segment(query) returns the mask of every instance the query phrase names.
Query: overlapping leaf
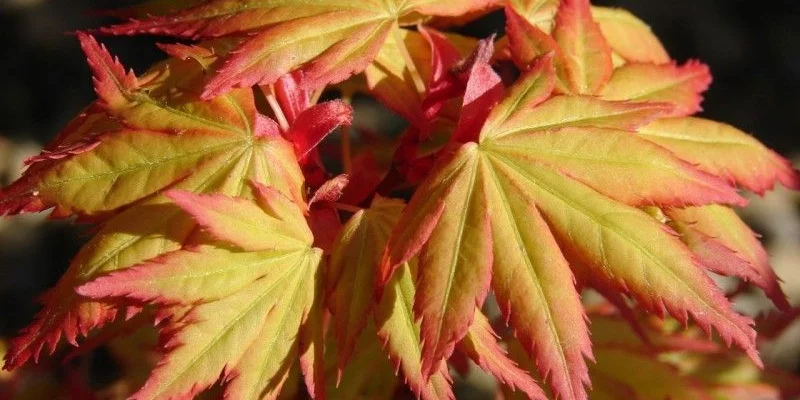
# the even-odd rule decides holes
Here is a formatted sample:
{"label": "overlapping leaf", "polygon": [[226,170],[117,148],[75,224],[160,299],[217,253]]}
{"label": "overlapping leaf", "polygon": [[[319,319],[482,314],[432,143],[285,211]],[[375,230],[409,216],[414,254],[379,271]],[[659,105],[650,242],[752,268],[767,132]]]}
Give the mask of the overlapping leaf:
{"label": "overlapping leaf", "polygon": [[[195,306],[182,321],[173,321],[164,329],[172,332],[166,344],[167,354],[140,391],[132,397],[140,399],[192,396],[222,377],[226,380],[226,396],[243,399],[273,398],[280,390],[289,368],[299,351],[298,335],[316,302],[321,281],[321,250],[312,248],[313,236],[307,226],[300,206],[276,190],[255,184],[256,205],[248,200],[219,195],[197,195],[183,191],[172,191],[167,194],[217,240],[197,248],[180,250],[132,268],[102,277],[79,288],[79,293],[96,298],[123,297],[173,305]],[[231,221],[247,216],[264,224],[241,224],[237,230],[230,230]]]}
{"label": "overlapping leaf", "polygon": [[[130,266],[173,250],[192,240],[196,224],[158,192],[168,187],[197,192],[216,192],[251,198],[250,180],[270,185],[301,202],[303,177],[298,167],[293,148],[265,118],[257,114],[251,90],[236,90],[210,101],[197,100],[197,83],[204,75],[202,66],[193,60],[171,60],[158,66],[140,80],[126,73],[116,61],[90,37],[81,34],[82,43],[93,66],[101,111],[95,107],[59,140],[62,146],[81,140],[96,140],[91,150],[57,159],[51,159],[33,165],[22,179],[10,188],[46,206],[87,214],[104,213],[127,207],[105,224],[73,261],[68,271],[44,300],[46,306],[31,326],[15,341],[6,363],[13,367],[38,354],[46,343],[53,349],[63,333],[69,341],[114,318],[118,312],[113,304],[83,300],[75,295],[71,288],[98,274]],[[108,132],[98,134],[97,129],[108,125],[109,120],[116,122]]]}
{"label": "overlapping leaf", "polygon": [[442,3],[428,0],[412,1],[380,1],[374,0],[354,2],[335,0],[327,0],[299,5],[287,0],[249,0],[243,3],[224,0],[209,0],[192,7],[166,15],[137,20],[104,29],[106,33],[121,34],[150,33],[197,39],[204,39],[245,34],[252,35],[235,49],[205,86],[202,96],[208,98],[224,93],[232,88],[272,83],[285,74],[299,68],[303,70],[303,86],[314,88],[341,81],[353,74],[363,71],[374,59],[390,35],[396,38],[403,36],[397,25],[410,15],[454,16],[495,6],[494,1],[474,0]]}
{"label": "overlapping leaf", "polygon": [[[658,313],[668,312],[683,320],[691,314],[704,329],[715,328],[725,340],[735,342],[758,360],[750,320],[735,313],[686,246],[665,226],[634,206],[647,204],[675,206],[721,203],[741,203],[741,199],[724,180],[698,170],[685,161],[637,136],[632,131],[666,114],[660,104],[610,102],[579,96],[556,96],[543,102],[542,87],[552,89],[556,74],[545,58],[517,83],[506,98],[491,112],[476,143],[457,144],[416,192],[404,214],[406,222],[392,231],[382,270],[384,278],[390,276],[393,267],[420,253],[420,272],[414,313],[422,320],[423,372],[428,372],[451,353],[453,344],[464,336],[473,319],[468,307],[482,304],[490,280],[505,314],[557,394],[569,398],[586,398],[584,387],[588,380],[584,358],[591,356],[587,332],[567,261],[560,255],[589,266],[595,278],[630,294],[643,306]],[[653,176],[670,189],[668,194],[651,184]],[[524,275],[528,286],[519,286]]]}

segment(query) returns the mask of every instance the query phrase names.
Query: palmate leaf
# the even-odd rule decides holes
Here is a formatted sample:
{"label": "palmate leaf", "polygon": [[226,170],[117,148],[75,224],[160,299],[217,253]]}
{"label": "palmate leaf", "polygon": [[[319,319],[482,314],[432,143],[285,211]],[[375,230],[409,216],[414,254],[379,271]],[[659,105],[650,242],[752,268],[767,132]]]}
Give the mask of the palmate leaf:
{"label": "palmate leaf", "polygon": [[[57,285],[44,299],[45,307],[32,324],[14,341],[6,359],[7,366],[14,367],[39,354],[46,343],[52,351],[63,335],[74,344],[77,337],[114,318],[119,313],[114,303],[91,301],[75,295],[72,288],[102,273],[124,268],[180,248],[196,239],[196,223],[159,192],[169,187],[197,193],[217,193],[252,198],[249,180],[267,184],[302,203],[303,176],[297,163],[293,144],[282,138],[274,126],[256,111],[252,91],[248,89],[236,90],[210,101],[197,100],[199,81],[204,77],[203,66],[193,59],[185,61],[173,59],[157,66],[137,81],[88,35],[79,34],[94,71],[99,101],[75,127],[59,138],[60,143],[71,144],[81,135],[98,143],[91,150],[57,159],[50,159],[31,166],[24,177],[4,191],[17,192],[28,204],[39,203],[38,209],[55,206],[63,213],[100,214],[115,213],[76,257]],[[97,135],[97,127],[106,127],[113,117],[111,129]],[[317,137],[320,132],[305,132]]]}
{"label": "palmate leaf", "polygon": [[468,12],[496,7],[495,2],[488,0],[474,0],[444,3],[430,0],[398,1],[382,1],[374,0],[354,2],[337,0],[327,0],[299,5],[287,0],[248,0],[244,2],[233,2],[226,0],[209,0],[192,7],[166,15],[137,20],[103,29],[105,33],[122,34],[150,33],[197,39],[204,39],[251,34],[244,42],[235,49],[205,86],[202,97],[210,98],[236,87],[273,83],[284,74],[300,68],[304,72],[302,86],[315,88],[342,81],[351,75],[362,71],[372,62],[390,35],[403,35],[398,32],[399,26],[409,15],[442,16],[457,16]]}
{"label": "palmate leaf", "polygon": [[[455,143],[415,194],[390,238],[379,276],[386,281],[394,268],[419,253],[420,273],[414,305],[415,315],[422,320],[423,373],[431,373],[452,351],[452,346],[465,335],[474,315],[470,308],[482,303],[490,282],[505,316],[557,394],[566,398],[586,398],[584,383],[589,382],[584,357],[592,357],[584,319],[567,260],[586,265],[596,280],[633,296],[642,306],[659,314],[668,312],[685,321],[690,314],[704,329],[714,328],[726,342],[734,342],[758,361],[750,319],[736,314],[695,257],[673,231],[635,206],[650,205],[673,207],[722,203],[742,205],[742,200],[725,180],[700,170],[635,133],[636,129],[672,112],[661,104],[612,102],[579,96],[555,96],[542,102],[541,88],[553,87],[555,72],[545,57],[517,82],[503,101],[495,107],[474,142]],[[652,184],[654,175],[669,191]]]}
{"label": "palmate leaf", "polygon": [[[163,329],[171,335],[165,345],[167,354],[140,391],[132,397],[138,399],[191,397],[223,377],[226,382],[225,395],[230,398],[245,399],[276,398],[293,361],[304,349],[299,348],[299,332],[311,313],[320,294],[322,251],[312,247],[313,237],[305,222],[301,207],[276,190],[255,184],[257,206],[252,202],[220,195],[198,195],[183,191],[172,191],[168,194],[218,241],[193,249],[179,250],[152,261],[95,280],[80,287],[78,293],[97,298],[118,296],[172,305],[195,306],[183,320],[172,321]],[[263,225],[244,224],[235,233],[229,230],[231,215],[245,215],[267,224]],[[285,236],[264,234],[274,232],[288,232]],[[259,246],[253,238],[263,238]]]}

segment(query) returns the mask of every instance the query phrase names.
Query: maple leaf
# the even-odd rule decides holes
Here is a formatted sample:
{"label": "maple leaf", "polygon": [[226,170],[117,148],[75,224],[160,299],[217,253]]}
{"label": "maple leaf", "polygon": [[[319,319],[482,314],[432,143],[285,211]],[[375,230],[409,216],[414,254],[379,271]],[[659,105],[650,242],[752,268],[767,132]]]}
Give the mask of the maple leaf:
{"label": "maple leaf", "polygon": [[693,114],[701,110],[700,104],[702,100],[700,94],[706,90],[711,82],[711,76],[707,66],[694,60],[680,66],[668,64],[658,65],[647,63],[629,63],[615,70],[610,80],[603,89],[601,95],[605,98],[611,100],[627,100],[665,102],[675,105],[674,116],[685,116]]}
{"label": "maple leaf", "polygon": [[233,88],[273,83],[284,74],[299,69],[304,72],[302,86],[317,88],[329,83],[338,83],[353,74],[363,71],[375,58],[390,35],[399,43],[403,35],[400,25],[405,23],[404,18],[413,14],[433,16],[456,16],[467,12],[495,7],[494,0],[474,0],[459,2],[440,2],[428,0],[398,1],[380,1],[374,0],[355,2],[327,0],[299,5],[283,0],[249,0],[243,4],[224,0],[209,0],[192,7],[165,15],[130,22],[102,29],[106,33],[121,34],[152,33],[195,39],[205,39],[240,35],[247,32],[250,36],[233,51],[205,86],[202,97],[211,98]]}
{"label": "maple leaf", "polygon": [[[102,273],[124,268],[179,248],[193,239],[196,224],[159,192],[169,187],[201,193],[217,192],[236,196],[253,197],[248,180],[268,184],[302,203],[303,176],[295,157],[295,145],[282,138],[275,125],[256,111],[252,90],[236,90],[209,101],[197,100],[198,81],[204,77],[204,67],[195,59],[166,61],[138,80],[128,73],[90,35],[78,34],[95,74],[95,85],[99,98],[97,105],[59,139],[62,144],[74,143],[82,134],[98,142],[89,150],[32,165],[21,179],[6,190],[20,194],[26,204],[41,204],[35,210],[55,206],[60,209],[85,214],[105,213],[127,207],[107,222],[77,256],[54,289],[44,297],[45,307],[30,326],[14,341],[6,359],[8,368],[18,366],[31,357],[37,358],[45,344],[53,350],[63,334],[74,345],[78,336],[113,319],[118,313],[115,304],[87,300],[75,295],[72,288]],[[321,137],[318,129],[331,130],[329,123],[318,126],[296,128],[294,137]],[[112,130],[98,134],[95,129],[106,126],[109,118],[113,118]]]}
{"label": "maple leaf", "polygon": [[[397,226],[391,234],[379,275],[385,283],[397,266],[419,253],[420,273],[414,310],[422,325],[424,374],[435,370],[472,325],[473,308],[482,304],[490,283],[507,318],[557,395],[567,398],[587,398],[583,386],[589,381],[584,357],[592,357],[587,330],[567,259],[585,263],[596,278],[633,296],[643,306],[661,315],[665,310],[684,321],[690,313],[703,328],[715,328],[725,340],[735,342],[757,361],[751,320],[736,314],[687,248],[669,229],[635,206],[647,205],[676,206],[722,203],[741,204],[742,200],[724,180],[702,171],[636,135],[634,130],[673,111],[659,104],[610,102],[582,96],[555,96],[546,100],[557,79],[549,57],[545,57],[530,69],[491,112],[478,135],[465,144],[455,143],[417,190],[402,217],[405,223]],[[664,191],[652,185],[653,175],[670,190]]]}
{"label": "maple leaf", "polygon": [[[321,266],[321,250],[312,248],[313,238],[300,207],[277,190],[254,184],[256,203],[246,199],[216,195],[198,195],[183,191],[171,191],[167,194],[218,241],[194,248],[179,250],[140,265],[99,278],[80,287],[78,293],[95,298],[118,296],[164,304],[194,306],[183,321],[172,321],[163,329],[170,333],[166,344],[167,354],[140,391],[132,397],[139,399],[191,396],[214,383],[221,375],[226,381],[225,396],[244,399],[270,397],[269,393],[278,393],[290,366],[298,351],[298,333],[309,315],[318,295]],[[232,221],[240,228],[231,231]]]}

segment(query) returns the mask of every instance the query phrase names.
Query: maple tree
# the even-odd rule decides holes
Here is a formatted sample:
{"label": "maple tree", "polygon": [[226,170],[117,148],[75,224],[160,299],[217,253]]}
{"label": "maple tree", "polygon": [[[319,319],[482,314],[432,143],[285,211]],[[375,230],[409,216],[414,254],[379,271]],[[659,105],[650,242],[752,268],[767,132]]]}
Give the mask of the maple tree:
{"label": "maple tree", "polygon": [[[800,176],[785,159],[733,126],[694,116],[711,81],[710,69],[699,61],[674,62],[647,26],[627,11],[591,6],[588,0],[477,0],[441,1],[158,0],[111,13],[130,20],[97,31],[104,34],[158,34],[196,41],[158,45],[169,57],[137,77],[89,33],[76,33],[91,68],[97,99],[75,118],[41,154],[28,160],[23,177],[0,191],[0,215],[51,210],[51,216],[93,224],[97,228],[56,286],[43,297],[44,308],[8,347],[6,369],[18,368],[67,341],[81,349],[153,322],[159,333],[162,356],[133,399],[191,398],[220,382],[225,399],[292,398],[302,387],[313,398],[392,398],[404,384],[423,399],[453,399],[453,374],[464,375],[468,359],[497,379],[506,398],[746,398],[751,389],[777,398],[796,378],[765,379],[753,319],[738,313],[708,272],[735,277],[762,290],[781,311],[792,309],[760,243],[732,208],[747,205],[739,190],[763,194],[778,184],[800,190]],[[354,143],[352,100],[356,93],[368,94],[405,119],[408,127],[396,139],[380,136]],[[506,16],[506,36],[479,40],[446,32],[447,28],[501,9]],[[598,291],[614,307],[588,314],[581,293]],[[747,369],[741,380],[727,381],[697,365]],[[334,152],[320,144],[337,129]],[[724,346],[701,337],[715,333]],[[333,89],[339,98],[320,102]]]}

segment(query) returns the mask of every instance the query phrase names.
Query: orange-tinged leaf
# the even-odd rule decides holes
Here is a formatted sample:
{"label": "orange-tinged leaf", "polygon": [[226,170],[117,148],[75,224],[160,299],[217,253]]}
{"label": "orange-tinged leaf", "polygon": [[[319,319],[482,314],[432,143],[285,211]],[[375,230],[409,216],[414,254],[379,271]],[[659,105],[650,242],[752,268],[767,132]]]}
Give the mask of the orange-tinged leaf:
{"label": "orange-tinged leaf", "polygon": [[[445,199],[452,190],[449,186],[438,186],[435,181],[428,179],[427,184],[419,188],[431,195],[415,204],[414,212],[409,211],[408,206],[401,217],[405,223],[395,227],[389,237],[378,271],[376,297],[381,298],[382,287],[389,281],[397,268],[417,255],[422,247],[428,240],[445,210]],[[434,171],[441,180],[449,181],[460,172],[465,161],[462,157],[456,158],[459,162],[442,162],[439,169]]]}
{"label": "orange-tinged leaf", "polygon": [[[321,251],[310,247],[310,235],[300,233],[282,250],[236,253],[218,245],[203,246],[194,254],[181,250],[162,262],[145,264],[96,280],[79,289],[81,293],[99,298],[118,295],[146,300],[154,292],[159,295],[156,301],[190,306],[198,303],[183,320],[172,320],[168,329],[167,354],[140,391],[132,397],[139,399],[191,396],[212,384],[221,376],[227,378],[226,396],[245,399],[256,399],[269,392],[278,393],[294,357],[298,354],[298,333],[313,307],[319,307],[317,300],[320,282]],[[284,222],[295,219],[300,209],[296,204],[291,210],[289,200],[275,197],[271,200],[278,202],[272,209],[284,213],[279,219]],[[242,202],[221,205],[233,213],[268,214],[258,206],[253,210]],[[193,198],[208,208],[221,206],[208,198]],[[264,225],[260,228],[267,233],[276,230],[275,226]],[[213,226],[221,222],[212,216],[206,223]],[[194,214],[209,212],[192,207],[189,211]],[[233,281],[220,280],[219,276],[229,276]]]}
{"label": "orange-tinged leaf", "polygon": [[96,137],[103,132],[115,131],[121,128],[120,124],[109,116],[98,103],[94,102],[71,121],[67,125],[50,144],[46,146],[36,162],[30,163],[19,179],[8,186],[0,189],[0,215],[12,215],[21,213],[38,212],[51,206],[43,201],[38,195],[36,188],[41,171],[45,171],[53,165],[68,157],[68,154],[63,154],[63,149],[77,147],[85,149],[87,144],[97,144]]}
{"label": "orange-tinged leaf", "polygon": [[388,238],[390,232],[396,223],[405,205],[402,201],[383,198],[379,196],[372,200],[371,208],[360,211],[352,216],[342,229],[334,244],[326,277],[328,288],[328,304],[334,317],[332,321],[335,333],[340,370],[344,369],[368,320],[374,304],[375,277],[381,254]]}
{"label": "orange-tinged leaf", "polygon": [[701,118],[688,117],[656,120],[637,131],[648,140],[668,149],[680,158],[695,164],[698,168],[736,183],[745,189],[761,194],[769,190],[778,182],[790,189],[800,189],[800,178],[789,162],[747,134],[729,125]]}
{"label": "orange-tinged leaf", "polygon": [[[266,183],[294,199],[300,199],[303,178],[290,143],[277,136],[259,136],[255,127],[256,113],[251,90],[237,91],[202,106],[198,99],[187,103],[182,98],[202,77],[202,66],[193,61],[171,60],[156,66],[133,93],[137,95],[118,109],[108,106],[105,111],[129,125],[142,124],[146,128],[112,131],[100,136],[105,140],[91,151],[38,165],[34,184],[26,191],[45,207],[56,205],[62,210],[74,207],[82,213],[94,213],[112,210],[135,203],[105,223],[98,233],[78,255],[50,295],[44,299],[46,307],[14,343],[6,358],[8,367],[18,366],[30,358],[37,358],[45,345],[53,349],[63,336],[72,343],[90,330],[115,318],[117,312],[115,304],[88,300],[75,294],[73,288],[103,273],[125,268],[178,249],[190,240],[196,224],[163,196],[155,193],[167,187],[199,193],[219,192],[235,196],[254,197],[248,181]],[[92,122],[94,114],[89,114],[85,124],[80,124],[59,140],[66,144],[105,126],[101,115],[97,124]],[[182,126],[187,119],[199,127],[182,134],[171,133],[175,124]],[[218,120],[210,110],[221,112]],[[48,188],[36,189],[46,181]],[[190,138],[202,140],[192,144]],[[84,168],[101,168],[93,172]]]}
{"label": "orange-tinged leaf", "polygon": [[468,333],[459,345],[459,349],[464,352],[476,363],[503,383],[513,389],[523,392],[531,399],[546,399],[547,397],[530,376],[507,357],[506,352],[497,342],[498,338],[492,329],[487,318],[479,310],[475,311],[475,319]]}
{"label": "orange-tinged leaf", "polygon": [[626,10],[617,8],[611,8],[594,6],[591,11],[594,19],[598,24],[603,34],[613,51],[627,61],[662,64],[670,62],[670,58],[660,41],[653,33],[648,25]]}
{"label": "orange-tinged leaf", "polygon": [[[119,93],[98,92],[109,115],[118,119],[129,128],[105,133],[95,137],[100,142],[89,151],[63,158],[42,168],[37,169],[38,181],[33,189],[45,204],[56,204],[62,209],[89,214],[110,211],[146,197],[190,175],[198,166],[219,158],[250,157],[260,158],[269,156],[261,151],[280,146],[281,138],[261,134],[257,129],[258,116],[251,90],[239,90],[209,102],[184,100],[192,95],[192,89],[203,76],[202,67],[193,61],[170,60],[155,67],[144,85],[133,89],[115,85]],[[101,60],[112,59],[90,36],[80,36],[85,46],[98,52],[89,56]],[[301,177],[286,170],[280,180],[296,180],[292,196],[299,198]],[[98,63],[92,64],[96,74],[101,76],[118,69],[113,65]],[[290,169],[290,162],[284,164],[285,169]],[[125,77],[117,76],[117,81],[122,81]],[[285,184],[280,184],[281,191],[286,188]]]}
{"label": "orange-tinged leaf", "polygon": [[150,73],[145,75],[145,81],[138,87],[131,75],[124,75],[124,70],[116,59],[112,56],[89,35],[79,33],[78,37],[89,61],[94,77],[96,91],[101,103],[110,115],[119,118],[124,125],[139,129],[178,133],[191,132],[233,134],[247,135],[252,132],[256,114],[251,92],[244,90],[236,91],[225,97],[211,101],[202,101],[197,99],[198,85],[204,77],[206,71],[193,60],[185,61],[169,60],[152,68]]}
{"label": "orange-tinged leaf", "polygon": [[701,269],[690,252],[673,233],[643,211],[619,203],[598,195],[591,189],[563,175],[525,163],[501,153],[493,157],[493,165],[501,175],[527,183],[529,194],[544,216],[563,248],[578,260],[592,267],[597,275],[622,290],[627,291],[643,306],[658,313],[668,312],[685,321],[690,313],[703,329],[715,328],[727,343],[735,342],[755,360],[759,359],[754,343],[755,333],[751,328],[752,320],[734,312],[721,292]]}
{"label": "orange-tinged leaf", "polygon": [[415,260],[411,263],[402,263],[386,284],[383,294],[375,311],[376,324],[378,328],[378,334],[384,344],[384,348],[395,365],[402,373],[408,386],[420,397],[425,400],[455,400],[451,385],[451,379],[447,367],[442,363],[437,371],[426,379],[422,374],[422,345],[420,331],[420,324],[416,322],[412,308],[416,294],[414,283],[414,277],[417,273],[417,268]]}
{"label": "orange-tinged leaf", "polygon": [[564,53],[552,37],[535,26],[519,14],[512,8],[506,8],[506,28],[510,46],[511,56],[517,66],[524,71],[531,68],[537,58],[553,52],[553,62],[556,72],[556,86],[561,93],[568,93],[572,92],[567,64]]}
{"label": "orange-tinged leaf", "polygon": [[495,126],[490,130],[483,130],[481,134],[481,140],[496,139],[506,136],[523,132],[543,131],[566,127],[592,127],[634,131],[654,120],[671,112],[672,107],[664,104],[652,103],[616,102],[602,100],[588,96],[554,96],[537,107],[524,113],[518,112],[517,116]]}
{"label": "orange-tinged leaf", "polygon": [[525,193],[525,186],[503,177],[493,170],[489,200],[496,205],[492,221],[492,229],[495,259],[493,267],[492,287],[503,315],[527,353],[534,359],[541,376],[546,378],[558,395],[571,399],[586,399],[585,387],[588,383],[587,369],[584,357],[592,358],[591,347],[583,310],[570,268],[545,221]]}
{"label": "orange-tinged leaf", "polygon": [[[533,134],[526,131],[492,140],[490,146],[516,158],[527,162],[544,164],[590,186],[599,192],[622,203],[633,205],[663,205],[676,206],[721,203],[743,205],[747,203],[725,180],[696,169],[690,164],[673,156],[670,152],[631,133],[617,129],[588,128],[565,128]],[[662,182],[664,185],[653,185],[653,181]]]}
{"label": "orange-tinged leaf", "polygon": [[285,360],[296,352],[297,333],[310,305],[309,294],[313,293],[314,280],[320,255],[310,252],[300,258],[298,263],[282,269],[272,269],[270,273],[237,293],[223,299],[197,306],[190,315],[191,321],[176,332],[166,347],[173,348],[154,371],[145,386],[132,397],[136,399],[165,398],[196,394],[198,390],[211,385],[223,374],[230,380],[225,390],[228,397],[246,399],[259,399],[263,391],[277,391],[282,379],[281,371],[287,369],[291,363]]}
{"label": "orange-tinged leaf", "polygon": [[207,229],[214,237],[225,242],[230,243],[246,251],[277,250],[285,250],[294,248],[300,243],[309,245],[314,241],[310,230],[306,227],[300,236],[296,234],[298,229],[283,222],[267,214],[255,203],[243,198],[234,198],[220,194],[206,195],[196,195],[190,192],[180,191],[168,191],[167,196],[196,219],[199,225]]}
{"label": "orange-tinged leaf", "polygon": [[74,155],[40,173],[36,187],[37,196],[65,208],[89,214],[113,210],[152,194],[185,177],[195,167],[222,156],[236,153],[244,143],[243,138],[193,132],[180,135],[141,130],[122,130],[99,136],[100,143],[90,151]]}
{"label": "orange-tinged leaf", "polygon": [[583,94],[598,94],[611,77],[612,71],[611,50],[599,27],[592,18],[589,0],[562,0],[556,18],[556,23],[552,36],[563,52],[568,72],[570,87],[574,93]]}
{"label": "orange-tinged leaf", "polygon": [[245,87],[257,84],[271,84],[287,73],[299,69],[304,72],[301,84],[307,88],[318,88],[330,83],[337,83],[365,69],[374,59],[390,35],[408,15],[453,16],[465,12],[480,12],[497,6],[496,1],[476,0],[451,4],[424,0],[407,2],[370,0],[357,2],[325,0],[299,5],[281,0],[247,0],[242,8],[238,1],[212,0],[169,14],[152,17],[141,21],[137,20],[103,29],[105,33],[122,34],[151,33],[198,39],[235,36],[247,33],[252,34],[229,55],[205,86],[202,97],[210,98],[226,92],[234,87]]}
{"label": "orange-tinged leaf", "polygon": [[[297,258],[296,251],[241,251],[207,245],[179,250],[109,275],[103,276],[81,286],[77,290],[79,294],[92,298],[115,297],[127,297],[142,301],[151,301],[164,304],[190,303],[211,301],[227,297],[237,292],[272,270],[286,268],[286,264]],[[202,275],[198,276],[198,271],[203,271]]]}
{"label": "orange-tinged leaf", "polygon": [[[37,359],[46,344],[52,352],[62,337],[74,345],[78,336],[86,335],[90,330],[114,319],[117,312],[114,304],[88,300],[77,296],[73,288],[103,273],[125,268],[180,248],[190,237],[197,225],[165,196],[159,195],[121,213],[106,223],[73,260],[69,268],[56,285],[43,300],[45,307],[36,317],[33,323],[14,339],[5,364],[15,368],[31,358]],[[251,158],[236,159],[220,159],[201,165],[196,174],[179,183],[177,188],[199,192],[214,191],[245,196],[243,180],[256,179],[285,187],[286,182],[265,180],[261,172],[249,169]],[[280,177],[280,166],[273,163],[276,169],[268,172],[269,176]],[[152,219],[153,212],[160,218]]]}
{"label": "orange-tinged leaf", "polygon": [[702,207],[692,207],[681,209],[669,209],[664,211],[668,217],[685,224],[691,229],[700,233],[733,252],[735,256],[745,261],[749,268],[754,272],[755,276],[747,275],[757,286],[761,287],[778,308],[785,310],[791,309],[786,297],[783,292],[774,271],[770,265],[768,255],[754,233],[732,209],[717,205],[710,205]]}
{"label": "orange-tinged leaf", "polygon": [[[453,163],[462,164],[452,177],[453,184],[445,200],[445,207],[419,256],[418,291],[414,303],[414,314],[421,320],[422,356],[422,371],[424,376],[429,376],[442,367],[443,361],[452,354],[456,342],[463,338],[472,321],[475,307],[481,307],[489,289],[492,258],[488,205],[483,188],[485,178],[475,145],[467,144],[457,151]],[[412,199],[403,215],[415,213],[420,206],[425,206],[425,200]]]}
{"label": "orange-tinged leaf", "polygon": [[669,103],[675,106],[673,116],[686,116],[701,111],[702,93],[707,89],[711,82],[711,76],[707,65],[695,61],[690,61],[681,66],[670,64],[657,65],[642,63],[629,63],[615,70],[610,80],[600,94],[605,99],[614,100],[648,101]]}
{"label": "orange-tinged leaf", "polygon": [[[672,112],[673,106],[659,103],[607,101],[588,96],[556,96],[541,102],[552,91],[555,72],[546,57],[529,73],[522,77],[490,114],[480,133],[478,143],[468,143],[445,150],[432,171],[417,190],[389,238],[378,280],[385,283],[399,264],[420,253],[420,269],[415,302],[415,315],[422,318],[423,374],[450,351],[441,336],[442,320],[452,336],[472,323],[468,302],[483,299],[481,275],[486,261],[492,259],[493,289],[511,326],[537,361],[537,368],[560,397],[585,398],[588,379],[584,357],[592,357],[588,338],[584,322],[582,308],[576,291],[567,258],[585,266],[591,278],[608,289],[630,294],[644,307],[659,314],[668,312],[685,321],[691,315],[705,330],[716,329],[727,343],[735,342],[757,361],[751,320],[735,313],[690,251],[670,229],[637,207],[651,203],[669,205],[727,203],[739,204],[744,201],[727,182],[680,159],[661,147],[653,145],[635,134],[636,129]],[[451,307],[451,282],[462,282],[457,304]],[[674,182],[661,188],[652,184],[654,175],[659,181]],[[437,351],[427,352],[430,339],[436,341]],[[432,332],[425,321],[436,316]],[[664,189],[687,184],[687,190]],[[526,275],[525,286],[514,291]],[[473,267],[463,272],[462,263]],[[556,268],[553,260],[561,260]]]}
{"label": "orange-tinged leaf", "polygon": [[372,5],[372,10],[347,9],[328,12],[318,15],[286,21],[277,26],[266,29],[236,48],[218,71],[208,82],[203,93],[203,98],[212,98],[233,88],[271,83],[305,63],[302,85],[311,88],[320,87],[329,82],[339,82],[366,68],[378,52],[386,38],[394,27],[392,19],[378,5]]}

